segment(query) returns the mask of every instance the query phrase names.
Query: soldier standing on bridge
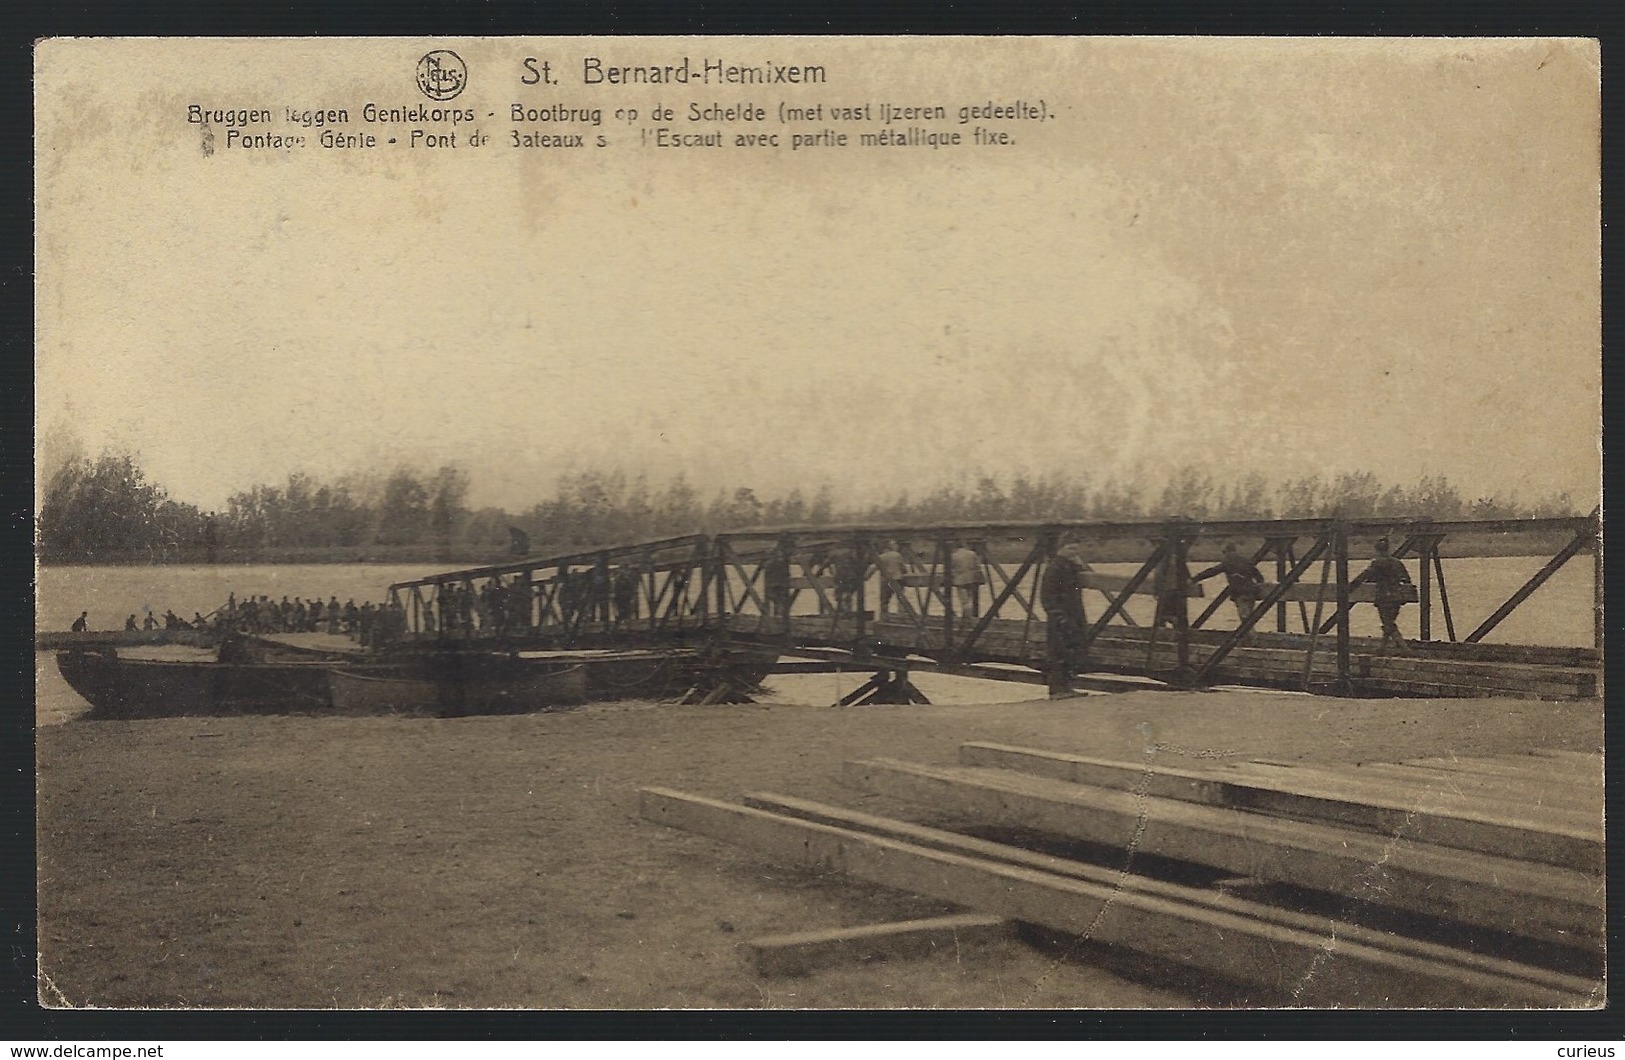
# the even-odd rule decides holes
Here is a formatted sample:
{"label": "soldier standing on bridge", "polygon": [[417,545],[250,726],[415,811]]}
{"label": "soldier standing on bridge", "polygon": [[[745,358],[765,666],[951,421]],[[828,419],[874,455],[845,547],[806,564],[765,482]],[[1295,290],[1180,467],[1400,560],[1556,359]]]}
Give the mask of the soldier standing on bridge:
{"label": "soldier standing on bridge", "polygon": [[887,540],[886,549],[876,556],[876,567],[881,577],[879,610],[883,613],[888,612],[893,598],[900,590],[903,578],[907,571],[907,565],[896,540]]}
{"label": "soldier standing on bridge", "polygon": [[1062,544],[1053,560],[1046,568],[1040,587],[1040,600],[1046,616],[1046,662],[1048,666],[1048,687],[1051,698],[1059,698],[1072,694],[1071,679],[1079,666],[1087,620],[1082,598],[1082,575],[1091,569],[1081,558],[1081,547],[1075,540]]}
{"label": "soldier standing on bridge", "polygon": [[1244,622],[1249,617],[1263,593],[1264,579],[1257,566],[1242,555],[1234,541],[1224,545],[1220,562],[1193,575],[1191,580],[1199,582],[1221,574],[1225,576],[1229,593],[1236,610],[1238,625]]}
{"label": "soldier standing on bridge", "polygon": [[508,613],[507,596],[507,588],[500,576],[493,576],[478,594],[481,628],[487,632],[500,636],[506,633]]}
{"label": "soldier standing on bridge", "polygon": [[1176,561],[1174,551],[1170,549],[1153,573],[1152,585],[1156,603],[1153,630],[1165,627],[1176,629],[1184,628],[1188,620],[1188,584],[1182,584],[1182,574],[1188,583],[1189,577],[1181,563]]}
{"label": "soldier standing on bridge", "polygon": [[532,624],[532,587],[523,574],[515,574],[509,584],[507,597],[509,613],[509,628],[520,629],[529,628]]}
{"label": "soldier standing on bridge", "polygon": [[960,616],[975,617],[978,612],[979,586],[983,579],[980,556],[973,544],[961,544],[952,551],[950,558],[951,580],[957,594]]}
{"label": "soldier standing on bridge", "polygon": [[1375,604],[1381,621],[1384,646],[1405,649],[1407,645],[1397,626],[1397,619],[1400,609],[1410,599],[1407,589],[1412,583],[1408,571],[1402,562],[1389,554],[1390,545],[1386,538],[1381,538],[1373,545],[1377,554],[1360,578],[1375,587]]}
{"label": "soldier standing on bridge", "polygon": [[641,571],[634,561],[629,560],[619,566],[615,572],[613,584],[615,620],[617,626],[623,626],[637,618],[637,597],[641,582]]}
{"label": "soldier standing on bridge", "polygon": [[851,545],[841,544],[832,553],[832,566],[835,586],[836,612],[843,614],[853,614],[856,610],[856,602],[867,572],[867,565]]}
{"label": "soldier standing on bridge", "polygon": [[791,548],[788,539],[781,539],[762,564],[767,607],[769,616],[788,616],[790,587],[790,562]]}

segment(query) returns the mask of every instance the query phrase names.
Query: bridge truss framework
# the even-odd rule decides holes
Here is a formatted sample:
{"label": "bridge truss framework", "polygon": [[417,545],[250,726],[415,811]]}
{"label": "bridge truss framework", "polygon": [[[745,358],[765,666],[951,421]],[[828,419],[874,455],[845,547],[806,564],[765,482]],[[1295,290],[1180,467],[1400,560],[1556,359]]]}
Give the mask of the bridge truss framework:
{"label": "bridge truss framework", "polygon": [[[1513,520],[1293,520],[994,523],[909,527],[884,525],[805,527],[691,535],[452,571],[390,586],[389,602],[402,610],[406,643],[516,651],[632,647],[711,651],[722,669],[731,654],[792,659],[781,671],[848,670],[875,674],[849,701],[908,701],[917,697],[910,670],[1042,683],[1046,666],[1046,621],[1038,586],[1063,541],[1080,542],[1084,561],[1104,557],[1131,573],[1085,575],[1091,617],[1082,638],[1079,687],[1124,688],[1148,678],[1191,688],[1236,684],[1347,695],[1588,697],[1598,695],[1602,638],[1601,515]],[[1585,551],[1593,557],[1593,642],[1590,648],[1495,643],[1487,639],[1565,565]],[[1354,633],[1353,611],[1374,596],[1358,572],[1379,537],[1391,540],[1393,556],[1414,562],[1417,636],[1403,652]],[[1460,558],[1487,555],[1550,555],[1546,562],[1486,615],[1461,616],[1451,602],[1447,573]],[[1222,577],[1198,586],[1189,569],[1195,556],[1215,561],[1220,543],[1233,543],[1267,572],[1263,598],[1230,624],[1229,592]]]}

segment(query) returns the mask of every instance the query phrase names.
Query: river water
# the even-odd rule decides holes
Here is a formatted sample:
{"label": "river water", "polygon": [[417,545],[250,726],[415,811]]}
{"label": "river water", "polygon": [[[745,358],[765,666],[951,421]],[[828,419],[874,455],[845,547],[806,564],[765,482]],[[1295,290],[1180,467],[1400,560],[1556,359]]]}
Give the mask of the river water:
{"label": "river water", "polygon": [[[226,601],[228,595],[314,598],[382,602],[390,584],[422,578],[444,568],[429,565],[323,564],[316,565],[82,566],[45,567],[39,570],[36,627],[41,630],[66,630],[81,611],[88,611],[90,629],[122,629],[126,616],[171,610],[188,619],[196,612],[207,615]],[[1583,554],[1571,560],[1485,639],[1489,642],[1588,647],[1593,643],[1593,589],[1591,557]],[[1458,637],[1462,639],[1545,563],[1544,556],[1445,559],[1447,584]],[[914,680],[936,702],[1001,702],[1036,697],[1039,689],[994,682],[921,674]],[[51,655],[40,652],[37,661],[36,721],[40,724],[58,723],[83,713],[88,705],[62,681]],[[785,675],[770,680],[778,701],[826,705],[855,687],[866,675]],[[1358,605],[1350,618],[1355,636],[1375,636],[1381,632],[1373,606]],[[1141,625],[1152,620],[1151,597],[1135,596],[1128,610]],[[1409,606],[1401,613],[1401,629],[1410,638],[1418,634],[1419,607]],[[1217,628],[1233,628],[1235,612],[1227,603],[1209,624]],[[1133,574],[1136,564],[1096,564],[1102,572]],[[1433,638],[1445,639],[1445,623],[1435,599]],[[1085,598],[1091,617],[1098,614],[1104,599],[1091,591]],[[1288,630],[1301,629],[1296,604],[1289,606]],[[817,607],[812,593],[802,593],[797,610]],[[1191,617],[1200,613],[1203,601],[1192,601]],[[1418,563],[1409,561],[1412,578],[1419,581]],[[1304,580],[1318,582],[1318,568]],[[868,599],[876,599],[876,586],[870,585]]]}

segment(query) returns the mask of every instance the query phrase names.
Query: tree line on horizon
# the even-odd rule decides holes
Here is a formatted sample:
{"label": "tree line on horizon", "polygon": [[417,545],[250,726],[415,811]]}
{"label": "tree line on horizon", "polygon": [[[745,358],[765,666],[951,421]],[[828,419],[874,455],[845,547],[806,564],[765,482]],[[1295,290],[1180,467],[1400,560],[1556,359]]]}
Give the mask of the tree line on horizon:
{"label": "tree line on horizon", "polygon": [[131,453],[108,452],[95,459],[77,455],[50,474],[37,515],[41,555],[48,560],[87,560],[102,556],[226,553],[238,556],[293,550],[349,550],[425,546],[438,558],[508,549],[518,529],[534,552],[757,527],[859,523],[926,525],[950,522],[1076,520],[1120,521],[1181,516],[1194,519],[1351,518],[1510,519],[1582,514],[1571,495],[1562,492],[1530,502],[1511,496],[1469,498],[1443,476],[1426,476],[1410,486],[1384,482],[1371,472],[1313,475],[1272,483],[1256,471],[1230,483],[1197,466],[1182,467],[1157,487],[1126,477],[1091,478],[1064,474],[999,476],[988,474],[867,505],[840,503],[832,483],[764,498],[745,486],[703,495],[682,473],[657,488],[645,476],[585,469],[559,475],[553,495],[518,513],[494,506],[469,508],[469,473],[453,465],[351,473],[328,481],[297,471],[280,484],[258,485],[230,496],[224,510],[211,512],[175,499],[148,478]]}

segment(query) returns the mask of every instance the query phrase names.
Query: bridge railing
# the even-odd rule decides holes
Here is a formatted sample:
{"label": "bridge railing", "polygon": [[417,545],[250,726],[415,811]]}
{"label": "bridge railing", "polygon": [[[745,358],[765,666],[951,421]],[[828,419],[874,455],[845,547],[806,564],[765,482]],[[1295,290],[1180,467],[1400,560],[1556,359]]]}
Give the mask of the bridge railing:
{"label": "bridge railing", "polygon": [[401,610],[408,640],[573,640],[586,631],[624,633],[668,633],[709,628],[703,585],[710,540],[701,534],[685,536],[447,572],[389,586],[389,603]]}
{"label": "bridge railing", "polygon": [[[1383,537],[1414,572],[1417,640],[1433,641],[1439,617],[1448,641],[1480,642],[1573,557],[1589,549],[1600,564],[1600,521],[1595,513],[1582,518],[1435,522],[1420,520],[1174,520],[1108,523],[1072,522],[804,527],[685,536],[456,571],[391,586],[390,599],[402,611],[408,639],[502,640],[570,646],[595,641],[725,636],[767,643],[920,653],[946,662],[1001,661],[1032,665],[1045,655],[1047,620],[1039,589],[1062,543],[1076,541],[1092,570],[1084,576],[1087,623],[1082,649],[1088,661],[1143,672],[1164,670],[1206,682],[1255,629],[1295,634],[1306,687],[1319,659],[1335,658],[1336,683],[1346,687],[1351,675],[1351,609],[1373,599],[1361,569]],[[1445,574],[1454,551],[1551,552],[1547,564],[1461,637]],[[1226,578],[1212,569],[1224,544],[1232,545],[1265,574],[1257,593],[1235,608]],[[1145,657],[1140,665],[1125,656],[1130,641]],[[1600,607],[1600,571],[1593,572]]]}

